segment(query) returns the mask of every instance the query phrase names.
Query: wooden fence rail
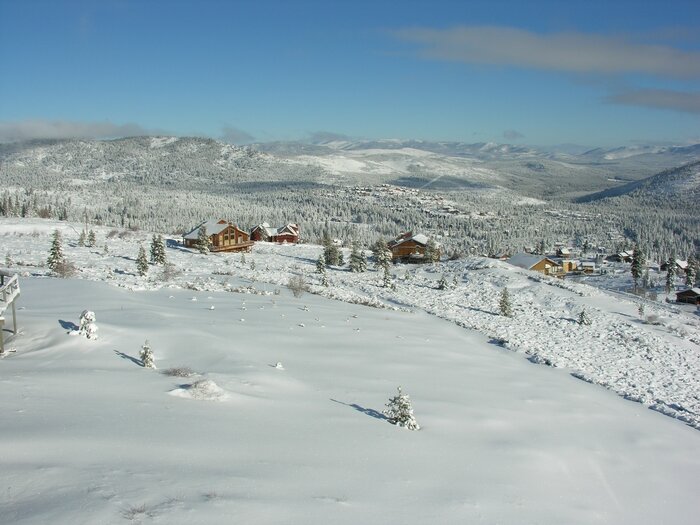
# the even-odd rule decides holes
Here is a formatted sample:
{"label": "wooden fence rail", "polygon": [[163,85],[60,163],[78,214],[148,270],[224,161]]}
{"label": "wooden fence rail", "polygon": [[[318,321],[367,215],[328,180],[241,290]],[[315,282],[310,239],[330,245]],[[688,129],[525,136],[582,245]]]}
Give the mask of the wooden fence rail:
{"label": "wooden fence rail", "polygon": [[4,352],[4,325],[5,321],[4,314],[8,307],[12,309],[13,327],[12,333],[16,335],[17,331],[16,302],[20,294],[19,279],[17,274],[12,274],[4,270],[0,270],[0,354]]}

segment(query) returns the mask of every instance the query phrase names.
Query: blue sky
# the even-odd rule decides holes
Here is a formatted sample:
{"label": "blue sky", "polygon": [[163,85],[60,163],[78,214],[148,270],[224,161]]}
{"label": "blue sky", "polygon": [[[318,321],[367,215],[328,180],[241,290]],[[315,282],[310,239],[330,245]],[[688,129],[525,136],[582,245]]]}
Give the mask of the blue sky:
{"label": "blue sky", "polygon": [[203,135],[237,142],[308,139],[336,135],[358,138],[407,138],[477,142],[491,141],[541,145],[573,143],[591,146],[609,146],[643,142],[700,143],[700,1],[527,2],[523,1],[340,1],[278,1],[0,0],[0,141],[40,137],[80,136],[97,138],[135,134]]}

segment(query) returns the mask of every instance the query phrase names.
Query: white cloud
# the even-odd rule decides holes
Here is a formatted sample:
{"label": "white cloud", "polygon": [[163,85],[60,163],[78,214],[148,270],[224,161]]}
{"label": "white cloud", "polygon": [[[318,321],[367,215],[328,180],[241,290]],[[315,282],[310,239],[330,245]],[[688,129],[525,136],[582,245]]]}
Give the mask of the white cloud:
{"label": "white cloud", "polygon": [[666,45],[641,43],[628,37],[615,37],[597,34],[573,32],[542,34],[511,27],[487,26],[461,26],[447,29],[407,28],[392,32],[398,39],[421,45],[420,56],[429,59],[456,61],[474,64],[505,65],[575,73],[608,74],[642,73],[661,77],[684,78],[700,78],[700,52],[683,50]]}

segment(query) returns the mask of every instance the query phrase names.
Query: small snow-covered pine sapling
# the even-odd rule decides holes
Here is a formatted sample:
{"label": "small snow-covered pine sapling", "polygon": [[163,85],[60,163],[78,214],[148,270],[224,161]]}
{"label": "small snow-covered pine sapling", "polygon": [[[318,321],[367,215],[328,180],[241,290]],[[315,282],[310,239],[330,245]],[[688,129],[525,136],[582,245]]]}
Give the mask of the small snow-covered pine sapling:
{"label": "small snow-covered pine sapling", "polygon": [[321,282],[322,286],[327,287],[329,287],[329,283],[327,275],[327,274],[325,271],[321,273]]}
{"label": "small snow-covered pine sapling", "polygon": [[447,280],[444,274],[443,274],[438,282],[438,284],[437,288],[440,290],[445,290],[447,289],[449,285]]}
{"label": "small snow-covered pine sapling", "polygon": [[433,239],[429,239],[425,247],[425,256],[426,260],[432,263],[436,263],[440,261],[440,250],[437,244]]}
{"label": "small snow-covered pine sapling", "polygon": [[96,235],[94,231],[93,230],[89,230],[87,238],[86,245],[88,247],[95,247],[96,245]]}
{"label": "small snow-covered pine sapling", "polygon": [[641,319],[642,318],[643,320],[645,313],[645,305],[642,303],[641,302],[638,306],[638,313]]}
{"label": "small snow-covered pine sapling", "polygon": [[59,230],[54,230],[51,248],[47,261],[47,265],[50,270],[55,271],[64,263],[64,258],[62,246],[62,239],[61,234]]}
{"label": "small snow-covered pine sapling", "polygon": [[584,308],[580,313],[579,315],[578,322],[580,325],[585,325],[587,326],[592,324],[592,320]]}
{"label": "small snow-covered pine sapling", "polygon": [[82,246],[80,247],[86,246],[86,234],[84,230],[80,232],[80,233],[78,241],[78,246]]}
{"label": "small snow-covered pine sapling", "polygon": [[386,288],[391,288],[393,283],[391,275],[389,271],[389,267],[385,265],[383,273],[383,279],[382,286]]}
{"label": "small snow-covered pine sapling", "polygon": [[144,368],[148,368],[155,369],[156,367],[154,361],[154,357],[148,340],[145,340],[140,353],[140,357],[142,364]]}
{"label": "small snow-covered pine sapling", "polygon": [[325,254],[322,252],[319,256],[319,257],[316,263],[316,269],[317,273],[321,274],[325,274],[326,270],[326,263]]}
{"label": "small snow-covered pine sapling", "polygon": [[499,304],[499,309],[500,315],[508,317],[512,317],[513,314],[511,302],[509,293],[507,288],[504,288],[501,293]]}
{"label": "small snow-covered pine sapling", "polygon": [[419,430],[420,426],[417,421],[414,415],[412,406],[409,395],[402,392],[401,388],[399,385],[397,395],[391,398],[387,404],[383,413],[392,424],[410,430]]}
{"label": "small snow-covered pine sapling", "polygon": [[136,263],[138,274],[143,277],[147,274],[148,270],[148,262],[145,250],[143,246],[144,245],[140,245]]}
{"label": "small snow-covered pine sapling", "polygon": [[97,339],[97,332],[98,328],[95,322],[96,318],[94,311],[84,310],[81,314],[79,320],[80,324],[78,332],[79,334],[84,336],[89,339]]}

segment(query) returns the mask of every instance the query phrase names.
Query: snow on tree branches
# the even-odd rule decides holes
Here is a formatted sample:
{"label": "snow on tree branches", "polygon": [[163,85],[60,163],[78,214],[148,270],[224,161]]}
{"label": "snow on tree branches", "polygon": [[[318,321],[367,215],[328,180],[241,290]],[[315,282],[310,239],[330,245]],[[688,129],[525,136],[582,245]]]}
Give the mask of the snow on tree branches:
{"label": "snow on tree branches", "polygon": [[399,385],[397,395],[389,400],[383,413],[392,424],[411,430],[419,430],[420,426],[414,417],[412,405],[408,394],[403,394]]}

